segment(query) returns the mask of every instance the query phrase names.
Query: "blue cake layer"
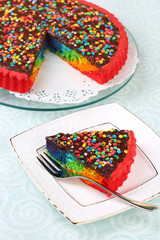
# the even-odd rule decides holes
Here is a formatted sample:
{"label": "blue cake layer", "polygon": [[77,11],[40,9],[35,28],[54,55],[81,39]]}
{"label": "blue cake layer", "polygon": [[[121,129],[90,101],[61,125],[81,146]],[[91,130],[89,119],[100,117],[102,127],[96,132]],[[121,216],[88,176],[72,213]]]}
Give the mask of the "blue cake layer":
{"label": "blue cake layer", "polygon": [[76,157],[72,154],[68,152],[64,149],[59,148],[53,144],[49,142],[47,142],[46,147],[49,154],[52,157],[56,160],[60,161],[62,164],[66,164],[69,160],[69,162],[77,161]]}

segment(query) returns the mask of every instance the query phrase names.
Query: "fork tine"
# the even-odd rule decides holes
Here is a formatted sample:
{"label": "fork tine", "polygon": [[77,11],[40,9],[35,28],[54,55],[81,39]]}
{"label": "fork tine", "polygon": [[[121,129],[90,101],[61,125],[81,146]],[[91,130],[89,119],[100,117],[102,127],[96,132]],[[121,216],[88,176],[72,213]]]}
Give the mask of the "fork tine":
{"label": "fork tine", "polygon": [[60,177],[61,173],[62,173],[62,169],[57,170],[57,168],[56,168],[52,165],[41,155],[41,156],[43,160],[43,162],[37,155],[37,158],[39,161],[48,172],[55,177]]}
{"label": "fork tine", "polygon": [[59,171],[63,170],[61,169],[61,165],[57,163],[55,162],[57,161],[52,160],[52,159],[50,156],[49,158],[47,154],[45,154],[47,158],[48,157],[48,161],[41,153],[40,156],[43,160],[44,161],[52,168],[52,167],[58,171]]}
{"label": "fork tine", "polygon": [[45,152],[42,153],[45,154],[48,159],[53,163],[54,163],[55,166],[59,169],[60,168],[61,170],[61,164],[60,164],[53,159]]}
{"label": "fork tine", "polygon": [[43,166],[51,175],[55,176],[55,172],[53,172],[53,170],[45,165],[45,163],[37,156],[36,156],[38,160],[41,164],[42,166],[43,164]]}
{"label": "fork tine", "polygon": [[53,173],[50,173],[55,177],[67,177],[71,176],[69,177],[76,175],[68,169],[62,165],[58,163],[49,156],[44,152],[43,152],[49,160],[49,161],[41,154],[40,153],[40,158],[38,159],[40,162],[45,168],[47,171],[49,168],[49,172],[53,171]]}

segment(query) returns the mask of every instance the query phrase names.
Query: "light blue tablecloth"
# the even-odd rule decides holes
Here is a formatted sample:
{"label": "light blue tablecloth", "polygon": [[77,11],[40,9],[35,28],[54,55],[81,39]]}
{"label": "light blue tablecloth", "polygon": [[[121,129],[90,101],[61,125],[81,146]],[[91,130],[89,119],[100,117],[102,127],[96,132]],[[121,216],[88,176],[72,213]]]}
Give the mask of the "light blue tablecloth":
{"label": "light blue tablecloth", "polygon": [[[50,203],[38,190],[18,161],[11,147],[9,138],[23,131],[45,122],[65,115],[75,111],[79,111],[81,109],[55,112],[39,112],[19,110],[0,106],[0,182],[0,239],[7,240],[61,240],[59,239],[69,240],[90,239],[95,240],[102,239],[111,240],[115,239],[120,240],[156,240],[160,239],[160,210],[151,213],[136,209],[132,209],[128,211],[100,221],[90,223],[85,225],[75,226],[69,223]],[[88,107],[96,106],[114,102],[120,103],[134,113],[152,128],[154,129],[157,134],[160,134],[160,42],[160,0],[91,0],[96,3],[114,13],[133,35],[138,45],[140,56],[140,60],[138,69],[132,80],[121,90],[113,96],[103,101]],[[160,206],[160,196],[148,202],[154,203]]]}

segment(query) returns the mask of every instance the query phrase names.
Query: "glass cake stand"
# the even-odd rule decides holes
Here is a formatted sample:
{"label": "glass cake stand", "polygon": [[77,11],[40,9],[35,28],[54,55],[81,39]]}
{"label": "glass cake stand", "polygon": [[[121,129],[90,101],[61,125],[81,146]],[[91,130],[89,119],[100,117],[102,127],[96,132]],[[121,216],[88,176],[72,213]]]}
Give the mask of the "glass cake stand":
{"label": "glass cake stand", "polygon": [[[26,110],[41,111],[56,111],[73,109],[82,107],[90,105],[96,103],[105,99],[113,95],[125,86],[132,78],[136,71],[138,65],[137,63],[134,73],[129,77],[125,79],[122,83],[113,85],[113,86],[108,88],[104,90],[99,91],[97,95],[91,97],[87,100],[80,103],[69,103],[61,104],[51,103],[39,102],[30,100],[26,100],[21,98],[16,97],[15,95],[10,93],[8,90],[0,89],[0,104],[4,106],[20,109]],[[134,46],[135,47],[137,52],[137,56],[139,57],[139,54],[137,45],[135,40],[131,34],[128,30],[126,30],[129,37],[129,42],[131,41]]]}

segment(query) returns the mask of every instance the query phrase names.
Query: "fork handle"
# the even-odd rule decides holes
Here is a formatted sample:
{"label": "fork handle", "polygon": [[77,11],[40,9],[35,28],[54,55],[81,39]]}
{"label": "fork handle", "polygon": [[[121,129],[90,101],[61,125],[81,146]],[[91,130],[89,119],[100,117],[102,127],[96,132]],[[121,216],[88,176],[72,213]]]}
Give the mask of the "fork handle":
{"label": "fork handle", "polygon": [[125,196],[120,194],[116,192],[112,192],[112,191],[104,187],[98,183],[88,178],[82,176],[81,178],[82,178],[91,182],[104,190],[113,195],[128,203],[130,203],[130,204],[139,208],[146,209],[144,210],[152,211],[159,208],[157,207],[159,206],[155,205],[149,204],[142,202],[137,201],[126,197]]}

